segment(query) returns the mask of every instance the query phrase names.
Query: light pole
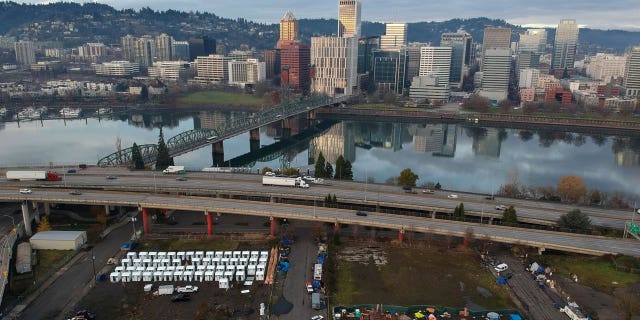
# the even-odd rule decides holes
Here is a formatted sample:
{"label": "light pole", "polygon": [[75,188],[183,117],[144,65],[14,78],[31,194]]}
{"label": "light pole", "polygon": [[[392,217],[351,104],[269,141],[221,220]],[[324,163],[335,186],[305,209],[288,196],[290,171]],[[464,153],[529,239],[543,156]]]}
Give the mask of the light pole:
{"label": "light pole", "polygon": [[91,249],[91,258],[93,271],[94,279],[94,283],[97,283],[96,271],[95,266],[95,257],[93,249]]}
{"label": "light pole", "polygon": [[365,183],[364,198],[364,202],[368,201],[367,200],[366,198],[367,196],[367,192],[368,176],[366,168],[365,171]]}
{"label": "light pole", "polygon": [[135,225],[136,217],[131,217],[131,218],[133,233],[134,240],[137,239],[136,230]]}
{"label": "light pole", "polygon": [[157,193],[157,187],[156,178],[156,174],[154,171],[153,175],[154,181],[154,193]]}

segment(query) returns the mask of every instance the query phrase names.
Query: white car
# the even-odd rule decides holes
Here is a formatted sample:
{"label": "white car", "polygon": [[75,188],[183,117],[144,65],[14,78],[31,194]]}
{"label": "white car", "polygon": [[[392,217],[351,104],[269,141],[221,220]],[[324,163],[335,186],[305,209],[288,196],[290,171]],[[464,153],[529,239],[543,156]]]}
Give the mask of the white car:
{"label": "white car", "polygon": [[181,287],[177,287],[176,291],[179,293],[191,293],[199,291],[197,286],[190,285],[186,285],[188,286]]}
{"label": "white car", "polygon": [[276,174],[272,172],[265,172],[265,174],[263,175],[268,176],[275,176]]}
{"label": "white car", "polygon": [[503,210],[503,211],[507,209],[507,206],[505,205],[498,205],[494,208],[497,210]]}
{"label": "white car", "polygon": [[458,197],[459,196],[455,194],[451,194],[447,196],[448,198],[453,199],[457,199]]}
{"label": "white car", "polygon": [[507,270],[508,269],[508,265],[505,263],[501,263],[494,267],[494,270],[499,273]]}
{"label": "white car", "polygon": [[19,193],[24,194],[31,194],[32,192],[32,190],[31,189],[23,188],[24,189],[20,189],[19,192]]}
{"label": "white car", "polygon": [[316,315],[312,317],[311,316],[311,320],[321,320],[325,318],[321,315]]}

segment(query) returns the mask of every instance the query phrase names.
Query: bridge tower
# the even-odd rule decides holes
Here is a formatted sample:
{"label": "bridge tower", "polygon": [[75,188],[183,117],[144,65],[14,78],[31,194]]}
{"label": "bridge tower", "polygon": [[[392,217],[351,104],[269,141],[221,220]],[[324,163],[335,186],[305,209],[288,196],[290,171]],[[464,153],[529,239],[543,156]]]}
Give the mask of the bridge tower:
{"label": "bridge tower", "polygon": [[261,129],[258,128],[250,130],[250,152],[257,152],[260,148],[260,130]]}
{"label": "bridge tower", "polygon": [[218,167],[223,165],[224,161],[224,150],[223,141],[219,141],[212,144],[212,150],[213,166]]}

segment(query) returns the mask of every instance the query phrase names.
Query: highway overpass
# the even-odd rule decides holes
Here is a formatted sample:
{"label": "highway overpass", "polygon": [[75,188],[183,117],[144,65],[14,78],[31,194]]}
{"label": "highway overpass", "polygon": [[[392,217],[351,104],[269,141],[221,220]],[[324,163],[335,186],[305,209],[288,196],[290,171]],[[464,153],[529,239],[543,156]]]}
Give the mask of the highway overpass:
{"label": "highway overpass", "polygon": [[490,225],[447,221],[422,217],[404,216],[371,212],[366,216],[357,216],[353,210],[346,210],[318,207],[214,198],[155,194],[151,195],[131,192],[123,192],[87,191],[80,195],[70,195],[68,191],[54,190],[37,190],[30,194],[20,194],[13,190],[0,190],[0,202],[29,202],[62,203],[90,205],[109,205],[139,207],[145,211],[150,208],[200,211],[204,213],[222,213],[315,221],[332,223],[336,225],[345,224],[394,229],[399,231],[399,240],[407,232],[428,233],[461,237],[470,230],[479,239],[537,247],[542,251],[546,249],[560,250],[592,255],[621,254],[640,257],[640,244],[634,240],[610,238],[515,228]]}

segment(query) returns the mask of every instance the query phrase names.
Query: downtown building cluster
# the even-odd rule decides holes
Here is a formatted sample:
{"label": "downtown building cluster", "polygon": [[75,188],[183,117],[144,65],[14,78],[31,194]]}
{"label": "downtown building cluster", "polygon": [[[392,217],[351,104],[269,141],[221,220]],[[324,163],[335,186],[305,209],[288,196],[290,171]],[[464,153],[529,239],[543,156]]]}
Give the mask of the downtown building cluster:
{"label": "downtown building cluster", "polygon": [[[288,91],[305,94],[314,93],[334,96],[376,92],[380,95],[408,96],[417,104],[443,104],[452,100],[459,101],[473,94],[488,98],[495,107],[503,101],[542,104],[556,101],[563,107],[576,103],[591,107],[610,108],[616,111],[630,109],[635,110],[640,92],[640,47],[631,47],[625,55],[618,56],[604,53],[583,57],[578,49],[579,27],[575,20],[563,19],[557,26],[554,39],[548,39],[547,29],[529,29],[517,35],[511,28],[487,26],[479,42],[463,29],[441,34],[439,43],[417,43],[408,41],[408,23],[386,22],[385,34],[364,37],[361,30],[362,2],[358,0],[338,0],[338,21],[335,34],[311,37],[307,43],[300,38],[298,22],[291,11],[285,13],[280,22],[279,39],[273,48],[259,52],[246,48],[230,51],[210,37],[202,36],[178,41],[166,34],[134,36],[128,35],[122,37],[118,47],[97,42],[85,44],[69,51],[55,48],[43,48],[45,56],[60,60],[89,63],[97,76],[133,78],[204,85],[215,84],[250,87],[267,80],[278,79],[277,83]],[[36,43],[26,40],[13,42],[17,66],[37,71],[56,70],[57,62],[36,61]]]}

